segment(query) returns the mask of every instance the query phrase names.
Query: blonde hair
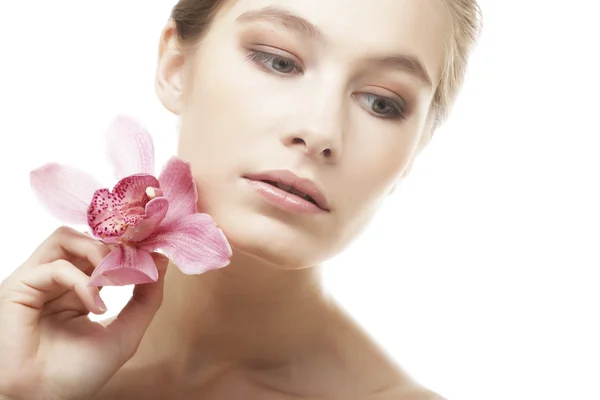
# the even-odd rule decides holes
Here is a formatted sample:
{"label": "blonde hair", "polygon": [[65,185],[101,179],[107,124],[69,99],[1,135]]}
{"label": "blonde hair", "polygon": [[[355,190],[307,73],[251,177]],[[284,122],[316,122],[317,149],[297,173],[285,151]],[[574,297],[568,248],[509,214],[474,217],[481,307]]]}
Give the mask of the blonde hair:
{"label": "blonde hair", "polygon": [[483,25],[482,20],[482,12],[476,0],[443,0],[450,15],[451,23],[451,31],[448,37],[445,63],[434,97],[432,107],[432,130],[436,129],[446,120],[463,84],[467,69],[469,59],[472,49],[479,39]]}
{"label": "blonde hair", "polygon": [[[431,128],[431,134],[446,120],[463,84],[467,68],[468,61],[472,48],[479,38],[482,27],[482,13],[476,0],[441,0],[447,8],[451,21],[451,30],[446,44],[447,50],[444,67],[434,95],[430,114]],[[215,15],[227,0],[179,0],[172,10],[171,17],[175,21],[178,37],[182,44],[193,46],[206,34]]]}

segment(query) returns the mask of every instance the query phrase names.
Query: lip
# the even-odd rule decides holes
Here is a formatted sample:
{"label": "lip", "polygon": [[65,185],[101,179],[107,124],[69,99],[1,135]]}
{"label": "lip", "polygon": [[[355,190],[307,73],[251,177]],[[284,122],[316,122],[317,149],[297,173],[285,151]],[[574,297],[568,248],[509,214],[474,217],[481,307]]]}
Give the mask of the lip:
{"label": "lip", "polygon": [[[271,170],[253,174],[244,175],[243,178],[253,181],[271,181],[292,187],[310,196],[317,203],[316,205],[321,211],[330,212],[327,199],[316,183],[309,179],[303,178],[289,170]],[[312,205],[313,204],[305,200],[305,201]]]}

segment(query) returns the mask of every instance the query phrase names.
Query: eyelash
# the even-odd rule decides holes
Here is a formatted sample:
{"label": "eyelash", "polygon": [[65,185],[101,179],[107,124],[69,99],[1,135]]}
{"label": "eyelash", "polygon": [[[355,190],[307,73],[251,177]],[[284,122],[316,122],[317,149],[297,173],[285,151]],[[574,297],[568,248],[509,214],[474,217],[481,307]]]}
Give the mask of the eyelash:
{"label": "eyelash", "polygon": [[[396,101],[392,99],[370,93],[361,93],[365,98],[373,101],[373,102],[382,100],[387,104],[387,108],[391,109],[393,113],[392,115],[386,114],[380,114],[376,113],[374,114],[380,118],[389,119],[398,119],[405,120],[406,118],[404,107]],[[368,103],[372,103],[370,102],[367,100]],[[369,105],[372,107],[372,104]]]}
{"label": "eyelash", "polygon": [[278,71],[274,71],[271,67],[267,66],[267,64],[275,62],[282,61],[290,62],[294,64],[294,69],[298,74],[303,72],[302,68],[297,65],[295,61],[287,57],[261,51],[250,51],[247,57],[248,60],[261,64],[265,67],[281,75],[287,75],[290,73],[283,73]]}
{"label": "eyelash", "polygon": [[[303,73],[302,69],[295,61],[290,58],[266,52],[253,50],[246,56],[247,60],[257,63],[278,75],[288,75],[292,72],[281,72],[274,69],[269,65],[280,61],[289,62],[294,65],[293,71],[299,73]],[[381,99],[389,105],[385,108],[391,108],[393,115],[375,113],[371,110],[370,112],[379,118],[386,119],[398,119],[402,120],[406,119],[404,107],[396,101],[392,99],[370,93],[359,93],[366,98],[373,101]],[[368,104],[372,102],[367,100]]]}

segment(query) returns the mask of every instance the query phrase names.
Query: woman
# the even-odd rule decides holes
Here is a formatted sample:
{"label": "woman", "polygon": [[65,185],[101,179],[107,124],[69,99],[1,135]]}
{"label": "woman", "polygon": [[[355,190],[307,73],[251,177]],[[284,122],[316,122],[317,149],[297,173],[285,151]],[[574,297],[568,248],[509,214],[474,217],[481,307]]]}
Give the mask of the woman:
{"label": "woman", "polygon": [[[134,296],[116,319],[98,324],[87,319],[87,312],[102,313],[104,309],[94,301],[97,289],[87,287],[89,273],[110,250],[105,245],[68,228],[58,229],[0,286],[0,394],[9,399],[282,399],[302,397],[317,399],[437,399],[441,398],[419,385],[388,358],[322,290],[315,266],[336,254],[358,234],[396,183],[405,175],[446,115],[463,79],[468,53],[480,30],[476,0],[383,0],[375,2],[348,2],[344,0],[180,0],[161,35],[156,80],[156,93],[166,109],[180,117],[179,155],[191,163],[201,197],[198,205],[218,222],[234,250],[228,267],[197,276],[185,275],[155,254],[161,272],[159,282],[135,286]],[[281,183],[301,180],[311,199],[280,202],[272,183]]]}

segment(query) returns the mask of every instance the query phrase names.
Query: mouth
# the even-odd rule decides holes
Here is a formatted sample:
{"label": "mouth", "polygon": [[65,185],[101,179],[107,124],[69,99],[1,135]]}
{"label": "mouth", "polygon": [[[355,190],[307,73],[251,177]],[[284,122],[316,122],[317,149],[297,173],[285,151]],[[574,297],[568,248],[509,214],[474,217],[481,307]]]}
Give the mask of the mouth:
{"label": "mouth", "polygon": [[291,194],[295,195],[308,201],[317,206],[318,206],[317,202],[309,195],[299,190],[292,186],[281,183],[275,181],[267,180],[260,180],[263,182],[278,188]]}
{"label": "mouth", "polygon": [[246,175],[242,177],[255,182],[260,182],[277,189],[274,190],[285,192],[290,195],[288,198],[307,203],[322,211],[330,212],[325,195],[323,193],[313,181],[300,177],[291,171],[287,170],[275,170],[256,174]]}

